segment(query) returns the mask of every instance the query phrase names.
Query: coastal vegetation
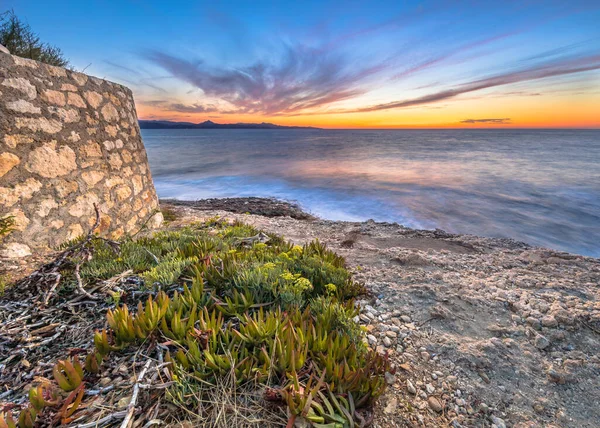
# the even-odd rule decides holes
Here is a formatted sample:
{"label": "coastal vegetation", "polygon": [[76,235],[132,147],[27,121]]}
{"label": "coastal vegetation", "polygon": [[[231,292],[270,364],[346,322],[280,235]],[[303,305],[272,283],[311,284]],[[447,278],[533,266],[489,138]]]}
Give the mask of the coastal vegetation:
{"label": "coastal vegetation", "polygon": [[[363,285],[353,280],[343,259],[316,240],[301,246],[295,245],[274,234],[266,234],[241,222],[230,223],[215,218],[183,228],[141,237],[129,237],[117,242],[90,235],[66,244],[59,263],[60,285],[52,293],[55,300],[78,291],[96,299],[89,291],[101,284],[108,297],[105,325],[88,337],[88,350],[67,354],[53,365],[52,378],[35,383],[29,393],[29,405],[13,418],[11,412],[0,414],[0,427],[31,427],[37,419],[67,424],[89,414],[89,391],[101,377],[106,379],[122,356],[145,356],[146,362],[138,375],[130,403],[121,419],[133,416],[140,384],[148,370],[155,370],[163,381],[162,398],[188,416],[206,417],[224,396],[236,396],[236,391],[252,391],[264,408],[275,406],[282,410],[275,413],[291,426],[298,418],[320,427],[343,427],[362,426],[366,417],[362,414],[385,389],[385,373],[392,371],[388,358],[366,347],[365,333],[356,321],[359,312],[353,299],[365,292]],[[135,286],[126,290],[116,285],[115,278]],[[237,403],[235,412],[248,404]],[[174,420],[181,416],[175,412],[170,416]]]}
{"label": "coastal vegetation", "polygon": [[57,47],[41,41],[40,37],[33,31],[28,23],[18,18],[11,9],[0,14],[0,44],[6,47],[11,54],[30,59],[61,67],[67,67],[70,63],[65,57],[61,49]]}

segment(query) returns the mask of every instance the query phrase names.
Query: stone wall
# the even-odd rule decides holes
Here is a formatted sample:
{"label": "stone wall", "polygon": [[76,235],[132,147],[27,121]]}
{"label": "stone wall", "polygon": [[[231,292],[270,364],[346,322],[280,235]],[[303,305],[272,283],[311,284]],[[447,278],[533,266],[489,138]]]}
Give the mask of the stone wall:
{"label": "stone wall", "polygon": [[161,224],[162,216],[158,211],[158,203],[139,129],[132,93],[128,88],[98,78],[6,54],[0,52],[0,216],[13,215],[16,225],[1,253],[5,257],[16,257],[27,254],[35,247],[55,247],[88,231],[95,222],[94,203],[102,213],[97,233],[114,238],[137,231],[147,220],[150,228]]}

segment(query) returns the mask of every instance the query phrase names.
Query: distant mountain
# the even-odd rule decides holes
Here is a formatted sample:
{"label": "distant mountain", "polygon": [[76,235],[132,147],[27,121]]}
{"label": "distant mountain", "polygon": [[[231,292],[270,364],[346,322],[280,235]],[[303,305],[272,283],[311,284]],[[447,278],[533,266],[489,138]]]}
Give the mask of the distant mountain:
{"label": "distant mountain", "polygon": [[223,124],[216,123],[209,120],[201,123],[182,122],[178,122],[155,120],[139,120],[139,125],[141,129],[321,129],[319,128],[311,127],[289,126],[282,126],[269,123],[245,123]]}

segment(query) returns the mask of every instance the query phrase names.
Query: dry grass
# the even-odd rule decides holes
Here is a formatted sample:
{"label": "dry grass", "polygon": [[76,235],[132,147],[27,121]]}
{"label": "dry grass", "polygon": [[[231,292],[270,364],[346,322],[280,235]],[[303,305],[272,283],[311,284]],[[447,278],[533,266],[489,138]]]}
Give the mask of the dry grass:
{"label": "dry grass", "polygon": [[265,386],[249,384],[239,388],[236,381],[235,375],[232,371],[229,375],[217,378],[215,384],[210,384],[188,374],[184,374],[177,389],[171,389],[167,391],[167,398],[173,401],[175,405],[181,409],[180,415],[182,416],[180,423],[213,428],[275,427],[281,427],[286,425],[288,418],[284,406],[265,401]]}

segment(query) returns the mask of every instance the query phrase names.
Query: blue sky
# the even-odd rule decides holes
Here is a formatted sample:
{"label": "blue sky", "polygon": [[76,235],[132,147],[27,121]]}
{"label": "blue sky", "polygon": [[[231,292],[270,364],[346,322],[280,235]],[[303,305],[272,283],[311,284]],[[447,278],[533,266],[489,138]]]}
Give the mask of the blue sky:
{"label": "blue sky", "polygon": [[16,14],[27,21],[44,40],[61,47],[76,69],[125,84],[133,89],[140,117],[147,118],[197,121],[211,119],[222,122],[260,120],[294,124],[324,124],[328,126],[451,126],[472,123],[481,125],[550,126],[600,126],[589,110],[600,106],[600,24],[600,5],[599,1],[541,2],[352,2],[295,2],[237,1],[218,2],[98,1],[47,1],[20,0],[3,2],[1,9],[13,8]]}

